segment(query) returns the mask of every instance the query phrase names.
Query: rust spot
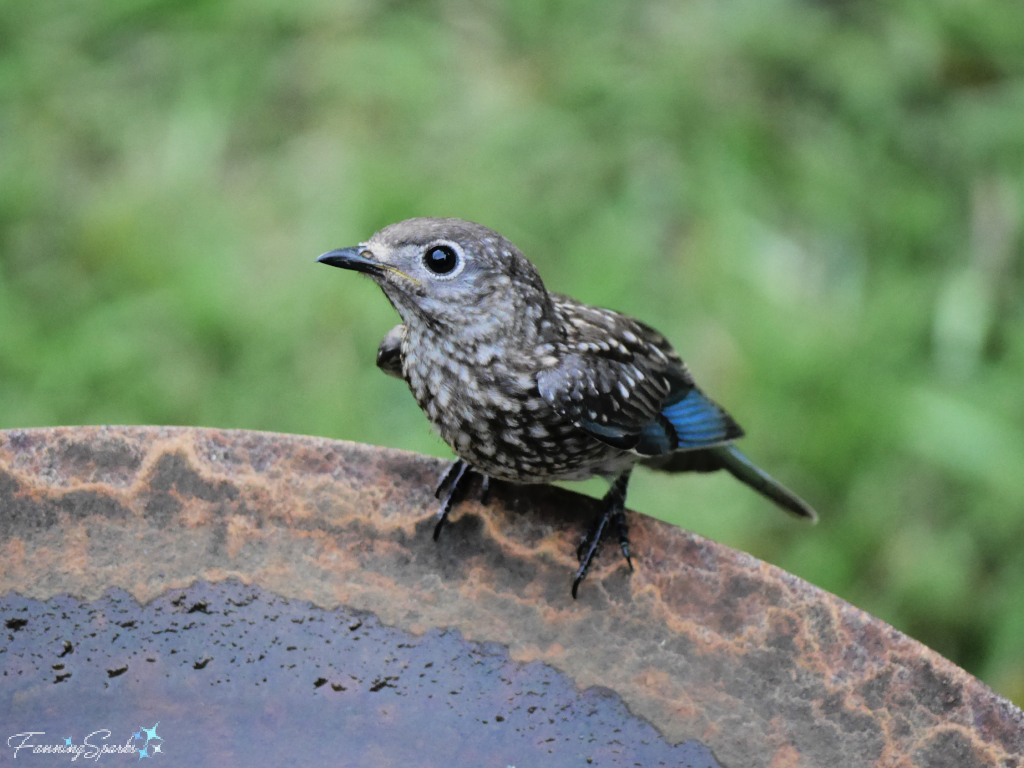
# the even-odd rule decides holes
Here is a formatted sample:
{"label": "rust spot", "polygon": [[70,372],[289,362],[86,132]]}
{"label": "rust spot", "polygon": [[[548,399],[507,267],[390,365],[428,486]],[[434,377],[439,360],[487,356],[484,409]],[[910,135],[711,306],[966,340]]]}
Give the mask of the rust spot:
{"label": "rust spot", "polygon": [[912,679],[914,695],[918,702],[934,714],[942,714],[961,706],[963,702],[961,686],[955,683],[949,676],[936,673],[931,664],[926,660],[922,660],[917,665]]}
{"label": "rust spot", "polygon": [[55,527],[63,515],[73,523],[90,518],[105,518],[109,520],[125,520],[131,513],[113,495],[95,490],[71,490],[56,496],[24,488],[14,476],[0,469],[0,540],[29,535],[34,531],[46,530]]}
{"label": "rust spot", "polygon": [[84,475],[94,472],[107,473],[123,470],[133,472],[141,466],[142,454],[127,441],[118,439],[90,442],[71,442],[57,449],[57,460],[59,465],[67,471]]}
{"label": "rust spot", "polygon": [[239,494],[238,489],[235,485],[225,480],[214,482],[204,479],[189,462],[182,452],[162,455],[157,462],[149,478],[149,485],[154,493],[165,493],[173,489],[182,499],[195,498],[211,502],[237,499]]}
{"label": "rust spot", "polygon": [[82,490],[65,493],[57,500],[56,505],[58,510],[68,515],[72,522],[95,516],[121,521],[125,520],[130,514],[128,510],[114,498],[107,494],[94,491]]}
{"label": "rust spot", "polygon": [[164,529],[168,527],[183,508],[182,502],[168,492],[155,493],[145,504],[145,514],[157,527]]}
{"label": "rust spot", "polygon": [[892,679],[893,671],[889,668],[862,683],[858,688],[858,692],[863,698],[866,704],[870,709],[875,710],[881,709],[886,703],[886,698]]}
{"label": "rust spot", "polygon": [[919,765],[928,766],[928,768],[983,768],[990,763],[983,762],[976,753],[970,738],[955,730],[941,730],[929,740],[927,744],[916,756]]}
{"label": "rust spot", "polygon": [[29,495],[25,491],[14,477],[0,468],[0,534],[0,539],[5,540],[15,536],[30,535],[33,531],[52,528],[58,522],[58,514],[55,505],[40,501]]}

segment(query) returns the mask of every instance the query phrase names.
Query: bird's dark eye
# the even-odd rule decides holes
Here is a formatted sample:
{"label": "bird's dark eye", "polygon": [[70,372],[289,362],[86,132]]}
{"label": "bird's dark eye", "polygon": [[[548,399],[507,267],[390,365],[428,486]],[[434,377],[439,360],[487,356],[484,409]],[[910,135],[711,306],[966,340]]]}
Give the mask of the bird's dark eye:
{"label": "bird's dark eye", "polygon": [[455,269],[458,264],[458,256],[454,250],[450,247],[445,245],[440,245],[429,248],[425,253],[423,259],[425,266],[432,272],[438,275],[445,275],[450,273]]}

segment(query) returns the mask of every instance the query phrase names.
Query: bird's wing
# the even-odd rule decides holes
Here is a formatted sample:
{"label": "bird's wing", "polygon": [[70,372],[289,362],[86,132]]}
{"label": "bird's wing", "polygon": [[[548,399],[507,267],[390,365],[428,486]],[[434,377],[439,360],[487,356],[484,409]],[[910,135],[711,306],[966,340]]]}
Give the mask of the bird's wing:
{"label": "bird's wing", "polygon": [[565,321],[568,336],[556,346],[558,363],[541,371],[537,378],[539,393],[558,413],[595,438],[617,448],[649,456],[728,443],[742,435],[742,430],[722,408],[709,399],[696,387],[688,370],[665,338],[646,325],[613,311],[589,307],[555,294],[555,305]]}
{"label": "bird's wing", "polygon": [[392,328],[385,336],[378,348],[376,359],[376,364],[385,374],[399,379],[403,378],[401,351],[401,345],[405,337],[406,329],[402,323]]}

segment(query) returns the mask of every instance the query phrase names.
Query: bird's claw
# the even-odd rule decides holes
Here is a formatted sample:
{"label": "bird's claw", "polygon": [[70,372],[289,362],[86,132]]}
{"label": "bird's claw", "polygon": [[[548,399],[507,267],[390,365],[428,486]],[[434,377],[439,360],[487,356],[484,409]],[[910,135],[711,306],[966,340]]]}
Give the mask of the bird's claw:
{"label": "bird's claw", "polygon": [[577,572],[577,575],[573,583],[571,592],[574,600],[577,599],[577,594],[580,583],[582,582],[586,575],[581,565],[580,571]]}
{"label": "bird's claw", "polygon": [[631,572],[634,570],[629,550],[628,527],[625,516],[625,490],[629,475],[628,471],[617,479],[602,501],[602,511],[577,548],[577,557],[580,563],[572,588],[572,597],[576,599],[579,586],[586,577],[592,562],[600,554],[601,542],[607,533],[610,524],[614,522],[618,535],[620,546]]}
{"label": "bird's claw", "polygon": [[440,534],[446,520],[447,512],[443,511],[438,517],[434,528],[432,537],[435,542],[439,540]]}
{"label": "bird's claw", "polygon": [[577,548],[577,556],[580,563],[573,585],[572,592],[573,598],[576,598],[579,585],[586,577],[591,564],[600,552],[601,544],[610,515],[606,509],[600,516]]}
{"label": "bird's claw", "polygon": [[[433,533],[433,538],[436,542],[453,506],[463,499],[470,485],[471,479],[474,472],[470,465],[460,459],[454,462],[442,475],[435,490],[435,497],[442,501]],[[481,502],[485,504],[489,502],[490,490],[490,479],[488,475],[481,474],[482,479],[481,488]]]}

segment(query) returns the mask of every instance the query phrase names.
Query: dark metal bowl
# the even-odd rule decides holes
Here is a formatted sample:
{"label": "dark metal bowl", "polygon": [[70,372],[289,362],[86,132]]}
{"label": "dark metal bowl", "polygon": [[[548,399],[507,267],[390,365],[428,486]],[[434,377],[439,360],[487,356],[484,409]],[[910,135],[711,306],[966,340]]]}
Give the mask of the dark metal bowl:
{"label": "dark metal bowl", "polygon": [[66,757],[19,751],[34,766],[67,757],[78,748],[84,760],[89,744],[118,746],[103,761],[179,759],[178,765],[686,765],[785,768],[787,766],[1024,766],[1024,713],[943,657],[845,602],[759,560],[642,515],[633,515],[631,537],[638,567],[632,575],[618,557],[602,558],[573,602],[570,596],[573,554],[583,523],[595,512],[593,500],[554,488],[496,487],[488,507],[471,500],[459,505],[438,543],[431,538],[436,501],[431,492],[443,464],[436,459],[339,441],[253,432],[187,428],[59,428],[0,432],[0,755],[26,744],[64,749]]}

